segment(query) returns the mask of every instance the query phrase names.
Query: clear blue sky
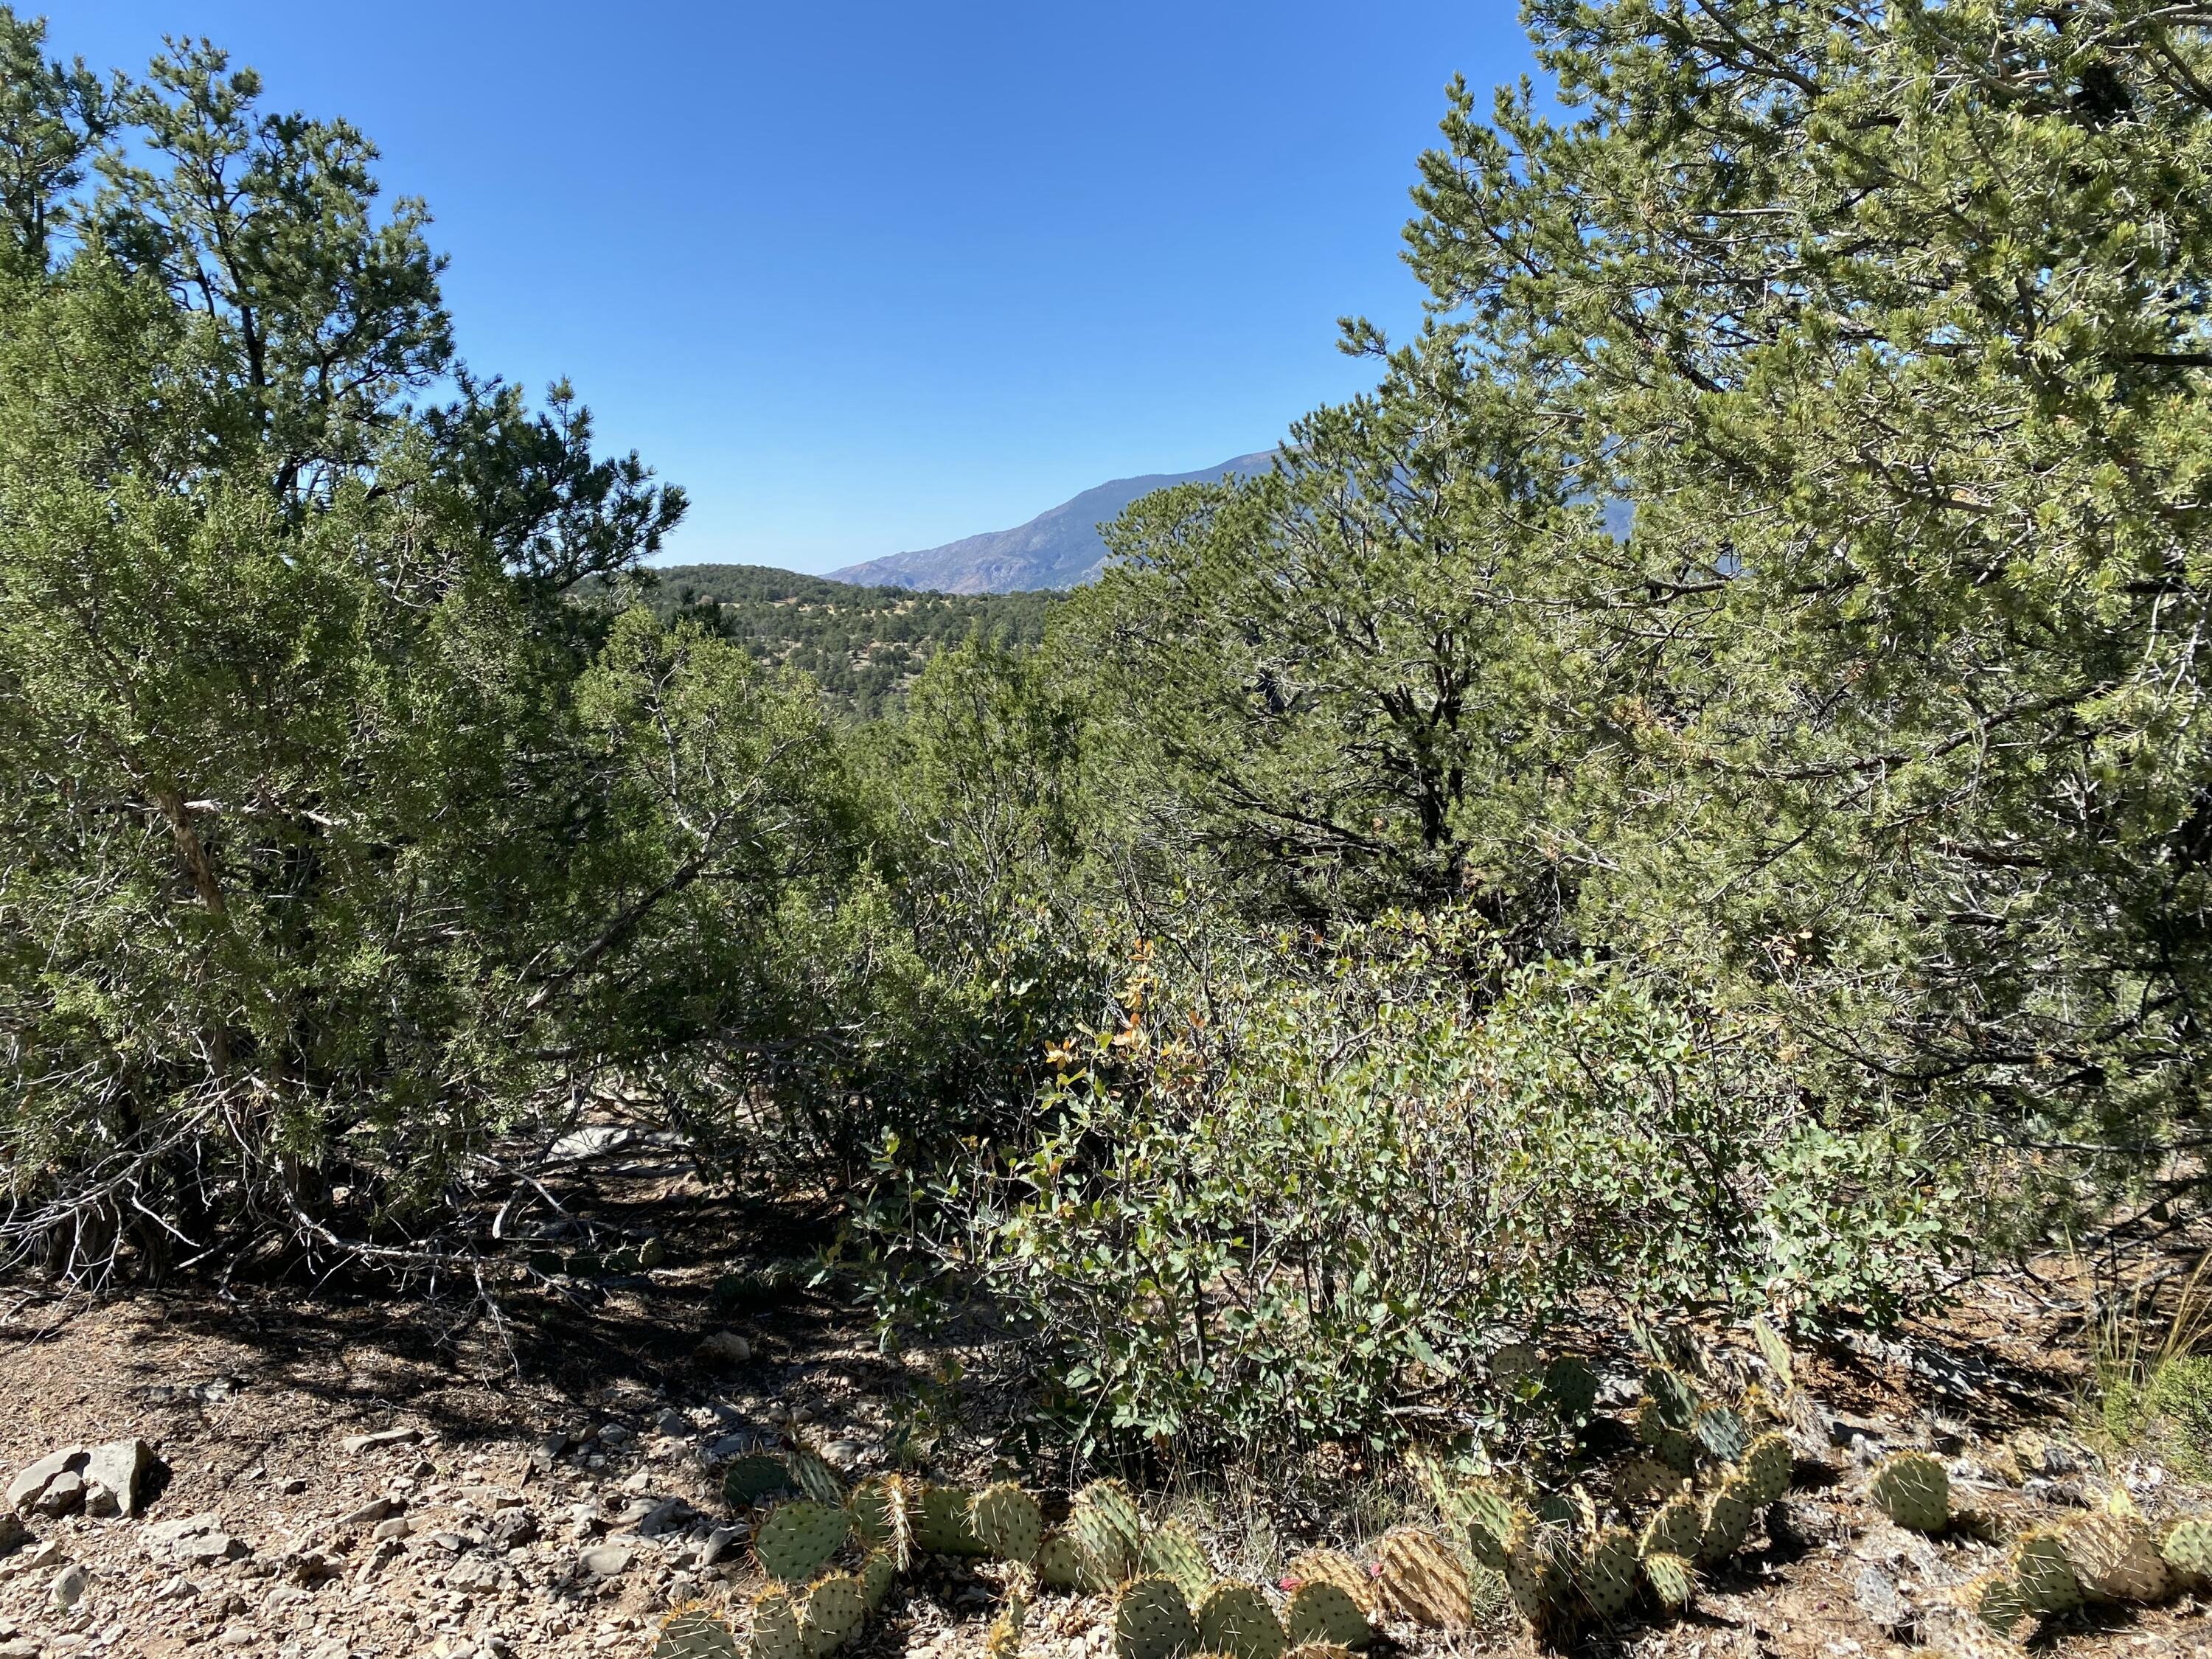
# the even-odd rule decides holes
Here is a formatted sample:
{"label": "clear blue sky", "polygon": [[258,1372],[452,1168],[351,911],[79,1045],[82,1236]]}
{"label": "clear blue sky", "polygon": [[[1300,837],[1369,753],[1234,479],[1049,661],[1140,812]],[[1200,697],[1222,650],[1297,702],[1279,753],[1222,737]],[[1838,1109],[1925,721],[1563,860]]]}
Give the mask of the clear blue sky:
{"label": "clear blue sky", "polygon": [[1107,0],[576,3],[574,0],[20,0],[51,16],[52,48],[106,67],[141,68],[164,32],[208,34],[263,71],[272,106],[349,116],[381,146],[386,189],[428,198],[465,356],[534,388],[569,374],[611,447],[636,449],[695,501],[671,556],[820,569],[1012,525],[1109,477],[1194,469],[1271,445],[1304,409],[1358,390],[1369,368],[1334,352],[1335,317],[1362,312],[1400,332],[1418,319],[1418,290],[1397,257],[1416,154],[1431,141],[1452,71],[1486,86],[1527,68],[1526,46],[1507,0]]}

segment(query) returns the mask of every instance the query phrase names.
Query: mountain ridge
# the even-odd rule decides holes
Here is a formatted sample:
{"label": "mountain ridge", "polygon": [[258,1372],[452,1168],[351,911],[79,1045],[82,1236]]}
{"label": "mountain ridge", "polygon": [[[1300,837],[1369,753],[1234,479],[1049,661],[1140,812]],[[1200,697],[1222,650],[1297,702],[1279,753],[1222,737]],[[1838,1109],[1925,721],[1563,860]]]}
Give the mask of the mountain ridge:
{"label": "mountain ridge", "polygon": [[1112,520],[1143,495],[1188,483],[1256,476],[1272,466],[1276,452],[1272,450],[1235,457],[1216,466],[1183,474],[1142,475],[1097,485],[1012,529],[983,532],[936,547],[884,556],[827,573],[826,580],[869,586],[892,586],[963,595],[1070,588],[1096,579],[1108,555],[1098,526]]}

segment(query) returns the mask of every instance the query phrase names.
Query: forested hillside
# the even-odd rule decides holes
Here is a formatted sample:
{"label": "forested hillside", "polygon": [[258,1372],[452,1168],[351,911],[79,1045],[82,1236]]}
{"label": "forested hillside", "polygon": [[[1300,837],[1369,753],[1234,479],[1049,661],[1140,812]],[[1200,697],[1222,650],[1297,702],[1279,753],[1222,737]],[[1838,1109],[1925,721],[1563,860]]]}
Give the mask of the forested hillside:
{"label": "forested hillside", "polygon": [[915,678],[938,652],[975,637],[1013,648],[1040,643],[1054,595],[1046,592],[960,596],[898,587],[861,586],[757,565],[684,565],[660,567],[641,594],[646,605],[665,623],[691,620],[743,646],[757,662],[804,672],[844,714],[872,720],[891,712]]}
{"label": "forested hillside", "polygon": [[[624,1202],[698,1206],[692,1306],[753,1321],[722,1356],[787,1341],[790,1297],[864,1326],[840,1351],[890,1355],[884,1466],[942,1476],[960,1422],[986,1416],[964,1468],[1283,1492],[1275,1541],[1418,1513],[1549,1642],[1695,1595],[1790,1486],[1791,1455],[1749,1442],[1800,1407],[1789,1344],[1863,1388],[1867,1355],[2011,1275],[1969,1346],[2035,1319],[2083,1354],[2074,1403],[2113,1468],[2211,1469],[2212,1141],[2212,15],[2151,2],[1528,0],[1541,85],[1449,91],[1403,240],[1427,313],[1408,337],[1347,322],[1372,386],[1296,422],[1269,468],[1146,495],[1115,521],[1104,574],[1068,595],[955,599],[718,566],[640,577],[687,506],[638,456],[604,454],[574,389],[534,395],[460,359],[424,206],[381,191],[370,140],[340,118],[295,114],[205,42],[114,82],[50,57],[39,24],[0,15],[0,1260],[56,1298],[161,1285],[402,1286],[389,1318],[514,1331],[516,1305],[574,1312],[654,1280],[668,1224],[605,1226],[556,1171],[627,1135],[679,1151],[688,1174]],[[1832,1483],[1910,1431],[1922,1444],[1870,1503],[1914,1534],[1870,1565],[1941,1583],[1934,1534],[2010,1630],[2029,1617],[2011,1520],[1950,1527],[1948,1416],[2016,1396],[1985,1380],[1892,1428],[1795,1428]],[[889,1595],[891,1554],[973,1556],[982,1510],[900,1485],[866,1514],[798,1446],[732,1504],[797,1482],[817,1500],[750,1538],[796,1595],[834,1557]],[[2164,1474],[2075,1490],[2101,1553],[2032,1611],[2057,1630],[2184,1592]],[[1001,1489],[1008,1606],[1033,1591],[1044,1510]],[[1108,1589],[1146,1561],[1132,1507],[1067,1573]],[[1194,1647],[1174,1547],[1129,1620]],[[1773,1520],[1769,1567],[1837,1558],[1857,1522],[1792,1534]],[[808,1639],[859,1629],[860,1579],[837,1572]],[[747,1416],[807,1367],[757,1370]]]}

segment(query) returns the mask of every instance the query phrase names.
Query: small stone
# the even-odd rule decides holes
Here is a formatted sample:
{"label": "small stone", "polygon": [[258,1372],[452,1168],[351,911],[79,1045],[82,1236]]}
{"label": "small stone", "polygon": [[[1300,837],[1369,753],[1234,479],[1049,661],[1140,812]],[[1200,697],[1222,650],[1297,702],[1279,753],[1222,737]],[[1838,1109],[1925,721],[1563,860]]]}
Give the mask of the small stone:
{"label": "small stone", "polygon": [[250,1553],[250,1548],[243,1540],[225,1533],[215,1532],[196,1535],[185,1540],[176,1547],[175,1553],[185,1559],[207,1563],[212,1563],[240,1559]]}
{"label": "small stone", "polygon": [[691,1425],[682,1414],[672,1407],[663,1409],[657,1418],[655,1425],[658,1432],[667,1437],[682,1437],[689,1433]]}
{"label": "small stone", "polygon": [[338,1524],[342,1526],[372,1525],[390,1517],[404,1506],[391,1498],[381,1496],[372,1499],[339,1519]]}
{"label": "small stone", "polygon": [[305,1478],[293,1477],[283,1482],[280,1490],[283,1494],[288,1496],[298,1496],[308,1491],[309,1483]]}
{"label": "small stone", "polygon": [[617,1422],[609,1422],[598,1430],[596,1437],[602,1444],[618,1449],[629,1443],[632,1437],[632,1431],[625,1425]]}
{"label": "small stone", "polygon": [[695,1363],[702,1369],[712,1370],[727,1369],[745,1364],[751,1357],[751,1346],[745,1338],[733,1332],[723,1330],[709,1334],[697,1345],[694,1353]]}
{"label": "small stone", "polygon": [[380,1541],[389,1539],[404,1539],[409,1536],[412,1529],[411,1522],[404,1516],[395,1516],[383,1521],[375,1525],[371,1534],[373,1540]]}
{"label": "small stone", "polygon": [[255,1645],[260,1639],[258,1633],[250,1626],[239,1622],[227,1626],[216,1639],[218,1645],[228,1649],[245,1649]]}
{"label": "small stone", "polygon": [[699,1565],[703,1568],[714,1565],[735,1545],[750,1536],[749,1529],[724,1526],[714,1528],[700,1551]]}
{"label": "small stone", "polygon": [[345,1437],[341,1443],[348,1453],[356,1454],[391,1446],[412,1443],[420,1440],[422,1435],[418,1428],[398,1427],[383,1431]]}
{"label": "small stone", "polygon": [[489,1536],[493,1547],[504,1551],[527,1544],[538,1535],[538,1522],[534,1514],[526,1508],[503,1509],[495,1516],[490,1524]]}
{"label": "small stone", "polygon": [[851,1470],[865,1455],[865,1449],[860,1443],[849,1439],[837,1439],[830,1442],[822,1448],[822,1456],[838,1470]]}
{"label": "small stone", "polygon": [[73,1608],[83,1599],[89,1584],[90,1572],[81,1564],[72,1564],[62,1568],[52,1583],[52,1599],[56,1607],[64,1612]]}
{"label": "small stone", "polygon": [[167,1601],[196,1599],[201,1592],[198,1584],[188,1577],[180,1574],[161,1585],[153,1595],[156,1601]]}
{"label": "small stone", "polygon": [[583,1571],[594,1577],[610,1578],[620,1576],[629,1571],[635,1559],[634,1551],[623,1546],[605,1545],[585,1550],[579,1559]]}
{"label": "small stone", "polygon": [[0,1659],[40,1659],[43,1646],[36,1638],[19,1637],[0,1642]]}
{"label": "small stone", "polygon": [[103,1443],[90,1453],[84,1473],[87,1513],[97,1518],[120,1515],[136,1518],[143,1504],[146,1484],[160,1464],[152,1449],[143,1439],[130,1438]]}
{"label": "small stone", "polygon": [[0,1557],[8,1554],[22,1546],[27,1540],[28,1534],[21,1520],[12,1510],[0,1511]]}
{"label": "small stone", "polygon": [[634,1529],[641,1536],[651,1538],[672,1529],[690,1515],[690,1505],[679,1498],[671,1498],[655,1505],[635,1521]]}

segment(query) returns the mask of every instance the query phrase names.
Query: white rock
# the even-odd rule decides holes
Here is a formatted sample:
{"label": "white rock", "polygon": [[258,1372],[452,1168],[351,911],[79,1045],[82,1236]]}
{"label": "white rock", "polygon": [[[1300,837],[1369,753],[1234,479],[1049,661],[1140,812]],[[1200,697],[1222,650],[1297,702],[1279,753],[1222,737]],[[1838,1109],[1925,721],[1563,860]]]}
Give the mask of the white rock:
{"label": "white rock", "polygon": [[82,1474],[87,1486],[86,1507],[88,1513],[96,1517],[121,1515],[135,1518],[143,1505],[146,1482],[159,1463],[151,1448],[143,1439],[131,1438],[107,1443],[93,1449]]}
{"label": "white rock", "polygon": [[74,1608],[83,1598],[89,1586],[90,1576],[88,1569],[81,1564],[72,1564],[63,1568],[57,1575],[52,1584],[52,1599],[56,1607],[64,1611]]}
{"label": "white rock", "polygon": [[90,1457],[90,1449],[79,1445],[64,1448],[40,1459],[18,1474],[6,1488],[5,1499],[8,1509],[21,1510],[31,1506],[56,1477],[65,1472],[81,1470]]}

